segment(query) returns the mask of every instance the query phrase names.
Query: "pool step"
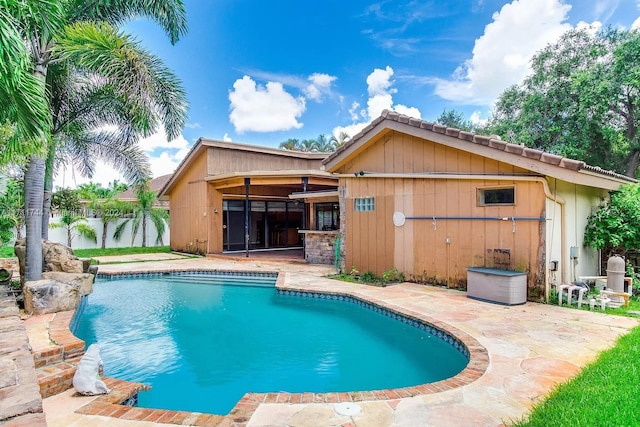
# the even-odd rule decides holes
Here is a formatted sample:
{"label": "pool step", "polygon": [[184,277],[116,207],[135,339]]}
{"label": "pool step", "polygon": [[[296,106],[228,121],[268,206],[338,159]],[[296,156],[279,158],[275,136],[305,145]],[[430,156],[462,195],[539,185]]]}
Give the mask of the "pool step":
{"label": "pool step", "polygon": [[270,277],[240,276],[226,276],[204,275],[177,275],[173,276],[166,276],[161,280],[172,283],[193,283],[211,285],[244,286],[265,287],[275,287],[276,278]]}
{"label": "pool step", "polygon": [[39,387],[42,398],[46,398],[65,391],[73,386],[73,377],[75,373],[77,364],[81,358],[74,359],[76,360],[63,361],[41,367],[36,369]]}

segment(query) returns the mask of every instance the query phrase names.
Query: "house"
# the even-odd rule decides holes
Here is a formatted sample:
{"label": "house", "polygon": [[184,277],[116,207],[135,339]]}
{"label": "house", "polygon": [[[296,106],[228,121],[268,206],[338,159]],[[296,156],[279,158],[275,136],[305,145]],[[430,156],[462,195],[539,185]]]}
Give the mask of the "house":
{"label": "house", "polygon": [[339,179],[339,203],[343,219],[341,223],[343,268],[349,272],[353,267],[362,272],[370,271],[379,275],[392,268],[396,268],[415,281],[443,284],[452,287],[466,287],[467,267],[488,267],[526,272],[528,300],[548,299],[551,283],[569,283],[579,276],[594,275],[598,272],[598,252],[583,246],[583,237],[588,215],[612,191],[624,184],[638,182],[633,179],[574,160],[517,145],[408,117],[385,110],[382,115],[323,162],[326,171]]}
{"label": "house", "polygon": [[[151,179],[149,182],[149,189],[157,194],[166,184],[171,178],[174,174],[167,174]],[[138,203],[138,199],[133,188],[130,188],[116,195],[115,198],[116,199],[123,202],[134,203]],[[164,200],[156,200],[154,207],[163,208],[169,210],[169,205],[168,201]]]}
{"label": "house", "polygon": [[[172,250],[199,254],[242,253],[249,257],[251,252],[307,248],[307,261],[314,262],[317,249],[328,235],[334,238],[338,231],[330,229],[331,219],[338,216],[337,178],[322,170],[322,161],[328,154],[291,151],[200,138],[159,193],[160,198],[170,200],[170,245]],[[321,230],[313,229],[319,225]]]}

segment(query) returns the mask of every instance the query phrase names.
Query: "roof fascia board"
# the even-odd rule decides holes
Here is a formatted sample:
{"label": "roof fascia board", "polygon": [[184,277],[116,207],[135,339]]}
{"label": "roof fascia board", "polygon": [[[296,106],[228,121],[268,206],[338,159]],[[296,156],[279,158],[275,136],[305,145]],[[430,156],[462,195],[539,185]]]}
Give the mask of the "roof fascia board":
{"label": "roof fascia board", "polygon": [[593,172],[582,170],[578,171],[558,166],[521,155],[512,153],[489,146],[474,143],[455,137],[425,129],[420,128],[389,119],[385,119],[376,125],[359,140],[331,159],[325,164],[326,170],[331,172],[336,170],[344,164],[356,153],[364,148],[369,142],[373,140],[386,129],[399,132],[441,144],[456,149],[496,160],[540,174],[576,184],[612,190],[630,182],[617,178],[598,174]]}

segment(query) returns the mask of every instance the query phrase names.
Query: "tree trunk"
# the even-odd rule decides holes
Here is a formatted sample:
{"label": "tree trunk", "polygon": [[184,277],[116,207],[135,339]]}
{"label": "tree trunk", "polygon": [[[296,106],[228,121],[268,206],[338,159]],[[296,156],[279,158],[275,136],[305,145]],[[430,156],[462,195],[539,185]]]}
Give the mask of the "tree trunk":
{"label": "tree trunk", "polygon": [[146,247],[147,231],[147,217],[146,212],[143,213],[142,222],[142,247]]}
{"label": "tree trunk", "polygon": [[640,164],[640,150],[633,150],[627,158],[627,162],[626,175],[630,177],[635,177],[636,172]]}
{"label": "tree trunk", "polygon": [[67,245],[70,249],[71,248],[72,242],[72,227],[73,226],[69,225],[67,227]]}
{"label": "tree trunk", "polygon": [[48,239],[49,222],[51,214],[51,205],[53,182],[53,175],[54,171],[53,168],[55,153],[55,148],[53,142],[50,142],[45,166],[44,183],[43,200],[42,233],[42,238],[46,240]]}
{"label": "tree trunk", "polygon": [[45,163],[44,159],[36,156],[32,156],[29,161],[24,180],[25,204],[26,246],[25,271],[25,281],[31,281],[40,280],[42,276],[42,214],[44,185]]}
{"label": "tree trunk", "polygon": [[106,248],[106,239],[108,227],[108,222],[103,222],[103,231],[101,241],[101,248],[104,249]]}

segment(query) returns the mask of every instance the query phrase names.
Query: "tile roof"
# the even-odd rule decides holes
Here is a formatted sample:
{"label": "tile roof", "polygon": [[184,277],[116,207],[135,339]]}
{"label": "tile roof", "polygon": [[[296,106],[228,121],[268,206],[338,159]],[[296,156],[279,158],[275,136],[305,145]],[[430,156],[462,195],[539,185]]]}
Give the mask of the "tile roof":
{"label": "tile roof", "polygon": [[322,161],[325,165],[337,157],[378,125],[386,120],[392,121],[452,137],[471,143],[485,146],[506,152],[575,171],[583,170],[631,182],[639,182],[633,178],[594,166],[589,165],[584,162],[560,156],[520,145],[507,142],[495,137],[484,136],[411,117],[389,110],[384,110],[380,116],[374,120],[335,152]]}
{"label": "tile roof", "polygon": [[[157,193],[160,191],[171,178],[174,174],[168,174],[166,175],[160,176],[152,179],[149,184],[150,184],[150,190],[151,190]],[[134,193],[134,190],[131,188],[117,195],[116,198],[120,200],[138,200]]]}

